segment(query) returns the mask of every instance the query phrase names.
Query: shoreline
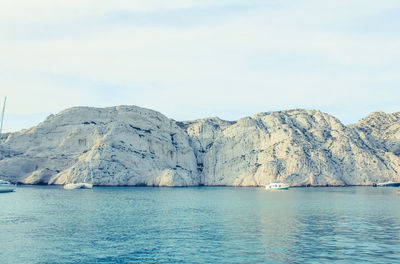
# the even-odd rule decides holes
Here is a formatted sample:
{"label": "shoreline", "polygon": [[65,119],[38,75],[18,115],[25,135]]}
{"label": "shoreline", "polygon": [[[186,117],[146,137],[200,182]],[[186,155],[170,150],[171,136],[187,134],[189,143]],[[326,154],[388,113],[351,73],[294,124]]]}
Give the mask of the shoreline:
{"label": "shoreline", "polygon": [[[266,185],[252,186],[245,186],[223,185],[202,185],[204,184],[199,185],[177,186],[169,186],[147,185],[95,185],[94,183],[93,187],[133,187],[160,188],[190,188],[197,187],[195,188],[208,187],[206,188],[213,187],[221,187],[248,188],[264,188],[265,186]],[[300,185],[288,186],[291,188],[323,188],[356,187],[377,187],[376,184],[371,184],[367,185]],[[22,183],[16,182],[17,186],[48,186],[61,187],[65,185],[61,184],[32,184]],[[396,188],[400,188],[400,187],[390,186]],[[385,187],[389,187],[387,186],[382,186]]]}

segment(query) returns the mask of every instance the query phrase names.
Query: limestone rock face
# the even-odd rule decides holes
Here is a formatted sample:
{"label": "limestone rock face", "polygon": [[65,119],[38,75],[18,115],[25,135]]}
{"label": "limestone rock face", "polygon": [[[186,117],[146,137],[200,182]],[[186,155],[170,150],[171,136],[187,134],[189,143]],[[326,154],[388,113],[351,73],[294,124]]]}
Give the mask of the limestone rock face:
{"label": "limestone rock face", "polygon": [[87,181],[99,185],[190,186],[199,185],[262,186],[273,181],[283,181],[293,186],[364,185],[390,180],[400,181],[400,113],[388,114],[377,112],[363,119],[357,124],[346,126],[334,117],[316,110],[295,110],[263,113],[233,121],[225,121],[215,117],[191,121],[177,122],[154,111],[133,106],[120,106],[107,108],[75,107],[49,117],[37,126],[30,129],[4,135],[0,147],[0,175],[7,180],[30,184],[62,184],[73,182]]}
{"label": "limestone rock face", "polygon": [[369,148],[374,150],[377,155],[383,160],[386,165],[394,174],[393,178],[389,177],[383,178],[386,180],[400,180],[400,112],[389,114],[382,112],[374,112],[354,125],[349,126],[353,129],[357,131],[360,136],[366,143]]}
{"label": "limestone rock face", "polygon": [[0,175],[4,175],[11,180],[31,184],[64,184],[70,182],[90,181],[93,174],[93,183],[97,185],[138,185],[161,186],[184,186],[197,185],[198,181],[197,165],[194,153],[188,142],[188,137],[184,131],[177,126],[175,122],[154,111],[132,106],[119,106],[104,109],[81,107],[71,108],[56,115],[50,116],[43,122],[34,128],[11,134],[7,138],[6,142],[1,145]]}
{"label": "limestone rock face", "polygon": [[215,119],[208,119],[190,123],[186,129],[190,137],[197,156],[201,156],[201,178],[204,185],[260,186],[267,184],[272,181],[283,181],[293,186],[322,185],[368,185],[383,180],[399,180],[400,178],[394,166],[389,166],[384,153],[378,153],[369,147],[354,129],[348,128],[333,117],[318,111],[294,110],[277,112],[263,113],[243,118],[234,123],[228,123]]}
{"label": "limestone rock face", "polygon": [[369,147],[386,152],[392,153],[395,155],[400,156],[400,112],[389,114],[382,112],[374,112],[354,125],[351,125],[350,127],[357,130],[361,137],[368,143]]}

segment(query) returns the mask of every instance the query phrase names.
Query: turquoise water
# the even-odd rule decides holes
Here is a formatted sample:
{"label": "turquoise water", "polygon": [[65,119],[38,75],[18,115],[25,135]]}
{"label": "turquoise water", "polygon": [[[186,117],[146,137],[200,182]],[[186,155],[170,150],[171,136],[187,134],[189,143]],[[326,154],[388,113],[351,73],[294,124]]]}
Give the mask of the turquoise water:
{"label": "turquoise water", "polygon": [[43,186],[22,186],[14,193],[0,194],[0,263],[400,263],[400,195],[396,194],[397,188],[347,187],[343,188],[293,188],[288,191],[267,191],[261,188],[204,187],[188,188],[97,187],[92,190],[65,190],[59,187]]}

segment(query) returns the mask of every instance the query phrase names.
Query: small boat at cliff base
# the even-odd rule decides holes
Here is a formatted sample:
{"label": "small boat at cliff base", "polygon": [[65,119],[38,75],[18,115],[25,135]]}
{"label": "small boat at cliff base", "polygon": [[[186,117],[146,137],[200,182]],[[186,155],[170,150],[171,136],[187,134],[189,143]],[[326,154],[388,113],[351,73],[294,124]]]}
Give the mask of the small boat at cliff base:
{"label": "small boat at cliff base", "polygon": [[[4,180],[0,180],[0,193],[8,192],[12,192],[15,190],[16,186],[16,185]],[[2,131],[4,116],[6,102],[6,98],[5,96],[4,101],[1,115],[0,128],[0,142],[2,139]]]}
{"label": "small boat at cliff base", "polygon": [[271,183],[266,185],[265,188],[265,189],[270,190],[287,190],[289,189],[289,185],[285,183],[277,182],[279,183]]}
{"label": "small boat at cliff base", "polygon": [[93,184],[87,183],[69,183],[64,185],[64,189],[69,189],[67,190],[76,189],[91,189],[93,188]]}
{"label": "small boat at cliff base", "polygon": [[70,183],[65,184],[63,188],[68,190],[75,189],[91,189],[93,188],[93,172],[94,171],[90,170],[91,181],[92,183],[87,183],[86,178],[84,182]]}
{"label": "small boat at cliff base", "polygon": [[400,186],[400,182],[399,182],[387,181],[389,182],[378,183],[377,182],[376,187],[398,187]]}
{"label": "small boat at cliff base", "polygon": [[15,191],[16,185],[9,182],[8,181],[0,180],[0,193],[11,192]]}

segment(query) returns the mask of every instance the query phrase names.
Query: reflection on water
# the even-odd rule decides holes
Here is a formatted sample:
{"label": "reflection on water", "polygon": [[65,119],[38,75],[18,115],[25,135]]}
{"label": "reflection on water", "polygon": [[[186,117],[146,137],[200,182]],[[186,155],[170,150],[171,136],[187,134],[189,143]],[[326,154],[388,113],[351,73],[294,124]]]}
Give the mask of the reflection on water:
{"label": "reflection on water", "polygon": [[347,187],[343,188],[294,188],[288,191],[266,191],[261,188],[99,188],[91,190],[66,190],[56,187],[23,187],[16,192],[0,196],[0,255],[1,263],[357,263],[391,263],[400,262],[400,196],[395,194],[396,188]]}
{"label": "reflection on water", "polygon": [[[330,263],[335,262],[370,262],[377,263],[399,261],[400,256],[396,249],[400,244],[400,221],[399,206],[394,204],[400,200],[393,195],[393,190],[376,193],[376,189],[360,188],[314,188],[310,189],[297,189],[289,195],[284,195],[285,203],[280,199],[278,211],[271,210],[271,215],[264,214],[260,220],[260,225],[266,227],[261,230],[263,241],[266,245],[269,260],[279,262],[293,262],[304,263],[313,261]],[[274,240],[272,248],[267,245]]]}

